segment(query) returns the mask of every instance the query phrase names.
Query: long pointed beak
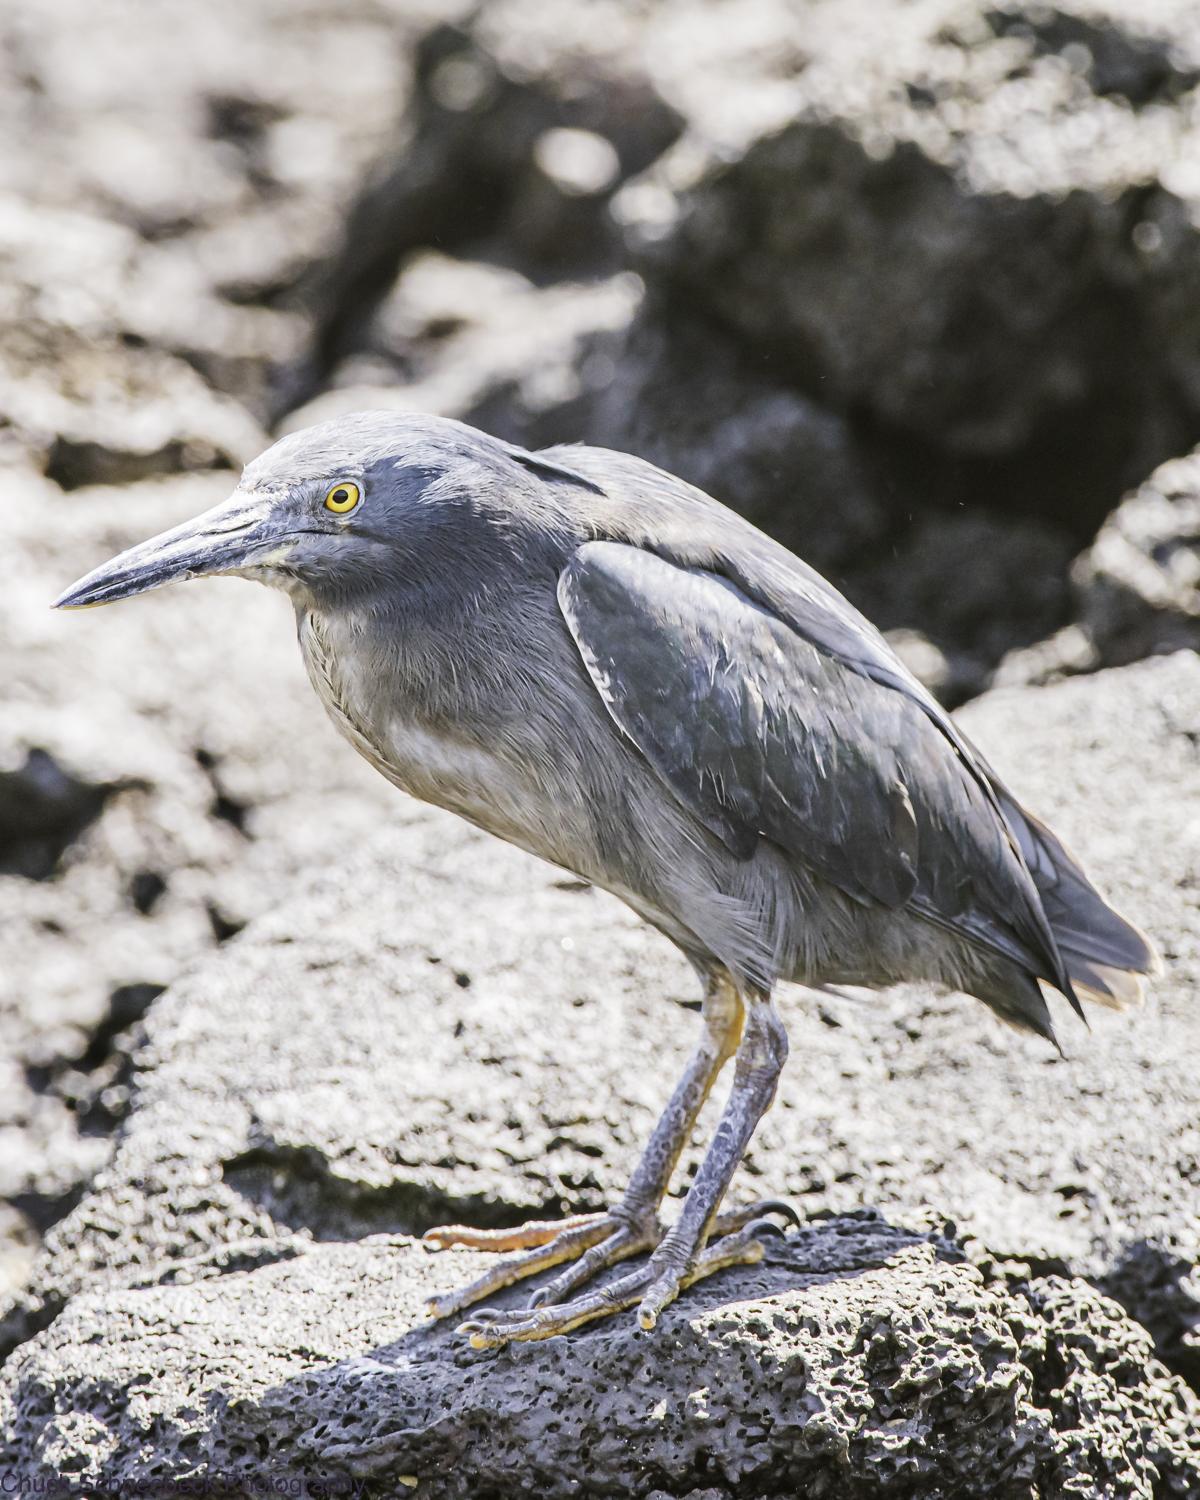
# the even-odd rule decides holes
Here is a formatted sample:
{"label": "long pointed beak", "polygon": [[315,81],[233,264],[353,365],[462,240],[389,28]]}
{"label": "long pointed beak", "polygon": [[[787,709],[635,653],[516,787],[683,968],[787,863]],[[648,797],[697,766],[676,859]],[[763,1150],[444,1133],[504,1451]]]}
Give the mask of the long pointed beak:
{"label": "long pointed beak", "polygon": [[247,496],[236,492],[228,500],[193,519],[129,549],[75,582],[54,603],[54,608],[77,609],[98,606],[125,599],[175,581],[238,571],[250,564],[254,555],[270,547],[274,553],[285,540],[271,520],[269,497]]}

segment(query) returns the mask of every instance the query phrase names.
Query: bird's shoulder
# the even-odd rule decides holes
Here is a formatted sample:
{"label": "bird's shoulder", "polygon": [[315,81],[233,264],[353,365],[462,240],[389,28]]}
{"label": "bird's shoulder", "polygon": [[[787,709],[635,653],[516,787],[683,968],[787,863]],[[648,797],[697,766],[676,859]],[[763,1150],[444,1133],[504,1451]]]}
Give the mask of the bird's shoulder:
{"label": "bird's shoulder", "polygon": [[559,445],[538,455],[566,471],[576,471],[590,483],[604,490],[610,509],[593,508],[596,539],[624,542],[687,570],[701,570],[727,579],[749,598],[840,664],[908,697],[962,754],[967,745],[948,714],[900,660],[882,633],[820,572],[735,511],[692,484],[632,454],[584,445]]}
{"label": "bird's shoulder", "polygon": [[1043,911],[990,772],[945,711],[901,664],[882,635],[820,574],[715,501],[635,460],[590,450],[573,458],[609,487],[646,482],[665,502],[645,501],[623,533],[580,546],[562,576],[558,598],[587,668],[614,718],[672,789],[741,857],[748,857],[761,836],[780,843],[856,899],[896,906],[912,901],[934,919],[1062,977]]}

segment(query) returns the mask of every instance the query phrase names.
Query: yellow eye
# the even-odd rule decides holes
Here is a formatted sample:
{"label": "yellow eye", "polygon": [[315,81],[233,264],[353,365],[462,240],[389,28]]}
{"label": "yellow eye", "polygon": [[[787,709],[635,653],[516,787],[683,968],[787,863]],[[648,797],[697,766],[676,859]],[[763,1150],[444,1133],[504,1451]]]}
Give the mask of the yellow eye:
{"label": "yellow eye", "polygon": [[323,504],[327,510],[340,515],[350,512],[360,503],[361,493],[359,486],[349,481],[340,481],[328,491]]}

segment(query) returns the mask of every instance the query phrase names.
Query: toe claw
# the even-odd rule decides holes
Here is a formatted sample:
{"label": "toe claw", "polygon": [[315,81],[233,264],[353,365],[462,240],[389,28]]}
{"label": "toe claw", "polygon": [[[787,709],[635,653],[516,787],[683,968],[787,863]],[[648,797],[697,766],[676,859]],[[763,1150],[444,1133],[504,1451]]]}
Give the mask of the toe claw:
{"label": "toe claw", "polygon": [[676,1299],[681,1289],[682,1278],[678,1275],[668,1272],[661,1275],[647,1287],[638,1307],[637,1317],[639,1325],[645,1332],[655,1328],[659,1316],[665,1307]]}
{"label": "toe claw", "polygon": [[756,1218],[744,1226],[743,1233],[747,1236],[761,1240],[765,1236],[781,1240],[786,1240],[786,1229],[768,1218]]}
{"label": "toe claw", "polygon": [[786,1219],[794,1228],[802,1228],[804,1221],[803,1217],[791,1203],[783,1199],[767,1199],[757,1205],[762,1215],[776,1214]]}

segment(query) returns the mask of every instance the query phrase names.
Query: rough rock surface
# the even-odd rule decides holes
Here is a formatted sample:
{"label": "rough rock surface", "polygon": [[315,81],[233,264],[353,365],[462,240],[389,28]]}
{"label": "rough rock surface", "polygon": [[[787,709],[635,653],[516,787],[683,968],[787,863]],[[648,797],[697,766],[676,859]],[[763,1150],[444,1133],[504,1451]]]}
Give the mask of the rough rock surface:
{"label": "rough rock surface", "polygon": [[17,1287],[31,1229],[43,1230],[76,1202],[83,1185],[108,1154],[111,1130],[127,1109],[130,1056],[140,1018],[154,997],[192,961],[274,903],[281,879],[376,826],[381,809],[400,820],[408,808],[342,746],[304,681],[287,603],[242,583],[213,583],[207,590],[178,589],[144,606],[79,617],[55,615],[47,605],[69,579],[120,547],[214,503],[230,488],[230,475],[180,477],[125,487],[117,510],[103,488],[62,492],[30,471],[9,475],[15,502],[6,511],[7,545],[0,560],[0,619],[6,647],[5,704],[0,731],[0,916],[6,958],[0,971],[0,1195],[19,1211],[8,1227],[14,1252],[0,1264],[0,1307]]}
{"label": "rough rock surface", "polygon": [[1076,600],[1074,623],[1034,646],[1011,653],[998,670],[998,680],[1011,684],[1039,682],[1178,650],[1200,648],[1200,454],[1200,450],[1165,463],[1119,505],[1102,526],[1092,546],[1075,561],[1070,575]]}
{"label": "rough rock surface", "polygon": [[448,1497],[630,1495],[820,1494],[831,1497],[922,1495],[1189,1497],[1200,1482],[1200,1405],[1152,1359],[1147,1336],[1083,1282],[1037,1277],[1013,1289],[990,1282],[936,1239],[922,1239],[870,1220],[836,1220],[795,1235],[756,1269],[724,1274],[666,1313],[653,1337],[610,1326],[494,1355],[477,1355],[423,1316],[423,1302],[448,1275],[473,1275],[481,1257],[465,1252],[433,1258],[412,1240],[377,1236],[352,1245],[322,1245],[281,1264],[193,1281],[184,1276],[119,1297],[80,1297],[45,1338],[16,1356],[9,1378],[24,1397],[9,1430],[10,1450],[31,1482],[61,1475],[88,1489],[199,1483],[228,1494],[253,1484],[348,1493],[373,1480],[386,1492]]}
{"label": "rough rock surface", "polygon": [[[835,1219],[789,1238],[779,1258],[682,1303],[666,1327],[691,1352],[675,1378],[650,1365],[644,1406],[603,1400],[581,1378],[599,1366],[608,1390],[623,1393],[651,1353],[627,1323],[555,1344],[548,1370],[562,1406],[549,1422],[535,1390],[510,1376],[525,1350],[479,1366],[442,1332],[412,1331],[418,1288],[458,1280],[471,1260],[357,1237],[414,1232],[448,1216],[499,1224],[560,1207],[596,1207],[620,1188],[692,1032],[690,976],[680,958],[617,903],[445,818],[417,821],[325,870],[154,1003],[136,1099],[115,1155],[78,1207],[50,1231],[12,1336],[58,1318],[10,1359],[5,1376],[13,1445],[24,1462],[117,1481],[233,1463],[280,1415],[310,1435],[293,1461],[305,1472],[425,1474],[433,1494],[505,1487],[512,1445],[536,1423],[556,1454],[590,1440],[589,1477],[618,1487],[630,1482],[626,1446],[601,1441],[605,1417],[645,1427],[660,1404],[712,1386],[748,1421],[788,1358],[790,1319],[807,1329],[803,1359],[809,1372],[858,1348],[876,1296],[841,1277],[824,1284],[816,1332],[805,1322],[807,1258],[857,1235],[904,1252],[905,1236],[929,1239],[917,1279],[885,1267],[871,1287],[908,1310],[879,1345],[883,1369],[924,1363],[920,1319],[932,1330],[927,1380],[894,1374],[899,1393],[865,1411],[796,1394],[793,1437],[764,1438],[764,1476],[841,1475],[832,1493],[861,1494],[886,1438],[896,1476],[921,1455],[941,1468],[913,1471],[913,1493],[938,1493],[968,1460],[1014,1495],[1072,1493],[1067,1479],[1082,1472],[1098,1494],[1187,1494],[1196,1483],[1200,1414],[1147,1356],[1144,1334],[1086,1283],[1131,1307],[1175,1369],[1195,1375],[1200,1206],[1193,1068],[1200,1023],[1194,1001],[1200,945],[1191,890],[1200,862],[1200,777],[1195,758],[1200,665],[1187,653],[1077,683],[990,695],[963,718],[1019,792],[1054,821],[1119,903],[1152,931],[1168,966],[1144,1014],[1098,1018],[1090,1036],[1064,1028],[1070,1060],[1002,1028],[978,1006],[908,988],[865,1001],[798,996],[787,1008],[793,1058],[737,1191],[791,1193],[810,1212],[881,1211],[889,1222]],[[640,1491],[688,1492],[700,1475],[671,1423],[647,1452]],[[977,1396],[993,1413],[988,1437],[930,1452],[920,1423]],[[107,1398],[166,1328],[175,1372],[120,1417]],[[396,1383],[363,1427],[328,1412],[352,1408],[367,1376]],[[974,1344],[965,1387],[957,1371],[981,1318],[1008,1325],[1017,1347]],[[484,1378],[512,1394],[448,1408],[453,1382]],[[1093,1424],[1068,1414],[1111,1409],[1119,1452]],[[263,1328],[230,1351],[221,1327],[245,1328],[250,1307]],[[742,1443],[717,1484],[751,1474]],[[728,1338],[740,1349],[736,1375],[714,1351]],[[823,1424],[854,1430],[848,1449]],[[953,1308],[975,1298],[965,1330]]]}
{"label": "rough rock surface", "polygon": [[[127,0],[93,6],[20,0],[0,21],[7,153],[0,181],[0,255],[6,271],[0,389],[6,441],[69,486],[234,461],[257,443],[258,425],[333,387],[360,395],[418,381],[417,401],[537,440],[587,438],[636,447],[709,484],[830,569],[890,625],[923,631],[951,662],[944,691],[954,699],[980,688],[1003,651],[1036,641],[1069,619],[1064,568],[1126,486],[1200,434],[1195,156],[1200,40],[1189,0],[1063,0],[1057,5],[949,0],[796,9],[780,0],[744,0],[737,25],[689,0],[653,7],[504,0],[465,20],[453,3],[290,6],[276,0],[205,5],[172,27],[143,26]],[[486,333],[436,350],[405,321],[416,257],[434,249],[491,267],[443,288]],[[927,587],[927,537],[966,507],[960,594],[1008,601],[980,622],[943,606],[947,590]],[[499,265],[513,272],[499,317],[475,317],[480,281]],[[632,266],[645,280],[646,298],[608,296],[606,282]]]}
{"label": "rough rock surface", "polygon": [[[1200,265],[1200,242],[1192,220],[1199,38],[1194,7],[1078,4],[984,6],[956,0],[927,0],[888,13],[888,45],[866,24],[820,33],[820,55],[778,59],[773,95],[753,111],[741,104],[736,67],[720,106],[617,203],[649,274],[694,315],[699,308],[820,398],[949,456],[986,459],[993,484],[1007,484],[1004,460],[1040,447],[1042,501],[1075,518],[1115,482],[1133,482],[1195,429],[1200,330],[1187,314]],[[992,357],[981,366],[976,352],[985,337]],[[1105,432],[1094,430],[1101,409],[1111,415]]]}
{"label": "rough rock surface", "polygon": [[[0,413],[9,425],[5,444],[31,456],[52,476],[71,484],[113,481],[243,459],[258,441],[257,423],[275,410],[277,381],[315,339],[313,314],[291,291],[337,244],[361,177],[403,110],[409,71],[399,62],[436,6],[316,2],[299,11],[286,0],[221,0],[151,21],[136,2],[13,0],[0,18],[0,119],[9,147],[0,166],[0,258],[6,292],[0,302]],[[353,109],[344,107],[347,79],[353,79]]]}
{"label": "rough rock surface", "polygon": [[[1200,32],[1193,0],[925,0],[821,6],[499,0],[471,14],[455,0],[218,0],[151,15],[132,0],[11,0],[0,22],[0,409],[2,700],[0,760],[0,1308],[6,1348],[66,1307],[50,1337],[70,1348],[78,1309],[166,1275],[256,1280],[255,1264],[336,1240],[411,1231],[452,1212],[505,1223],[533,1208],[599,1202],[619,1187],[687,1040],[687,972],[618,907],[406,805],[338,743],[303,684],[285,605],[241,584],[213,584],[73,621],[43,607],[68,579],[123,544],[213,502],[267,432],[346,405],[404,402],[534,443],[580,438],[632,447],[709,486],[835,576],[949,703],[1000,680],[1037,681],[1195,644],[1195,457],[1162,465],[1106,519],[1121,492],[1200,437],[1197,235]],[[991,696],[978,728],[1165,947],[1170,975],[1141,1019],[1101,1019],[1063,1065],[959,1003],[899,992],[869,1005],[797,999],[790,1080],[751,1160],[762,1181],[833,1212],[872,1203],[912,1231],[940,1209],[1005,1309],[1026,1277],[1088,1275],[1148,1330],[1171,1368],[1198,1384],[1193,1031],[1196,685],[1174,661],[1051,695]],[[1101,1438],[1098,1397],[1072,1354],[1081,1444],[1117,1445],[1121,1479],[1081,1466],[1036,1481],[1117,1495],[1156,1489],[1126,1438]],[[1032,1380],[1066,1410],[1065,1324],[1055,1323],[1054,1358]],[[99,1415],[50,1374],[71,1446]],[[241,945],[235,934],[282,901],[307,869],[311,891]],[[1105,1311],[1099,1361],[1141,1335]],[[412,1026],[391,992],[431,1002]],[[1117,1381],[1160,1401],[1159,1374]],[[1094,1294],[1068,1280],[1072,1308]]]}
{"label": "rough rock surface", "polygon": [[[795,9],[769,0],[741,8],[734,28],[680,0],[641,15],[624,6],[545,8],[508,0],[459,25],[434,28],[418,49],[400,142],[381,151],[330,266],[308,284],[321,332],[294,372],[297,394],[333,384],[312,410],[337,410],[352,401],[410,399],[394,389],[417,376],[416,402],[535,443],[582,438],[637,450],[707,486],[799,548],[888,626],[922,631],[949,665],[932,680],[951,702],[979,691],[1006,650],[1035,643],[1070,619],[1066,566],[1126,487],[1200,433],[1200,332],[1193,313],[1200,263],[1194,162],[1200,53],[1194,8],[1178,0],[1137,7],[1069,0],[1055,7],[942,0],[884,8]],[[442,267],[443,291],[485,335],[433,353],[442,378],[428,382],[429,351],[393,315],[411,301],[410,257],[433,247],[519,269],[541,292],[516,291],[530,317],[477,316],[474,289]],[[588,319],[607,303],[571,281],[610,275],[624,264],[640,273],[646,293],[589,331]],[[567,139],[563,159],[593,164],[595,188],[548,183],[546,143]],[[927,539],[951,532],[958,590],[945,589],[946,562]],[[470,349],[488,375],[465,376],[459,355]]]}
{"label": "rough rock surface", "polygon": [[285,425],[289,430],[367,407],[393,406],[458,417],[504,438],[542,447],[538,426],[547,410],[561,423],[562,408],[578,398],[588,378],[589,343],[598,335],[622,333],[641,300],[641,281],[629,273],[583,282],[563,281],[541,288],[517,270],[425,251],[412,257],[373,313],[359,349],[337,367],[328,390],[289,414]]}

